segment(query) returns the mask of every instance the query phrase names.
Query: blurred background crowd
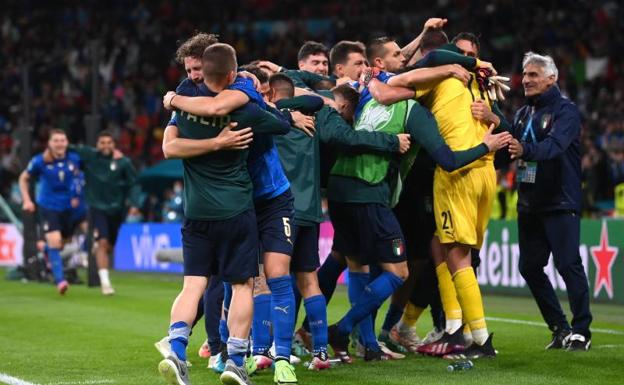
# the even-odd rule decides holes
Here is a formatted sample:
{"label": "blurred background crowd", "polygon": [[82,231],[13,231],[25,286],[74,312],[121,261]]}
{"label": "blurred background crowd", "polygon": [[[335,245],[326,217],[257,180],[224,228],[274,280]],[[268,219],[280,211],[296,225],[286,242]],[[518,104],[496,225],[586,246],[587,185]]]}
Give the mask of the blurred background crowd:
{"label": "blurred background crowd", "polygon": [[[392,36],[405,45],[421,32],[425,19],[436,16],[449,18],[446,30],[450,37],[461,31],[471,31],[481,38],[481,57],[494,63],[499,72],[512,76],[512,91],[503,106],[509,120],[524,101],[521,83],[521,61],[524,52],[531,50],[552,55],[559,68],[559,84],[564,94],[577,103],[583,114],[582,155],[586,215],[602,215],[612,209],[615,186],[624,182],[624,39],[624,5],[618,1],[591,1],[435,0],[431,1],[357,0],[301,2],[293,0],[261,0],[197,1],[72,0],[64,1],[4,0],[0,20],[0,158],[0,192],[7,201],[18,204],[20,200],[15,180],[25,166],[19,159],[17,134],[23,113],[23,72],[28,71],[31,102],[32,154],[43,150],[50,127],[64,128],[73,143],[85,142],[84,116],[91,112],[92,40],[99,36],[100,127],[109,129],[116,135],[119,147],[142,170],[162,160],[161,141],[168,114],[162,107],[161,98],[166,91],[173,89],[185,74],[173,58],[178,43],[198,30],[215,33],[236,48],[241,64],[257,59],[266,59],[295,69],[297,52],[304,40],[318,40],[330,47],[341,39],[366,41],[382,35]],[[181,204],[181,184],[177,183],[163,193],[151,194],[146,201],[146,220],[168,220]],[[513,190],[513,178],[503,169],[500,180],[502,190]]]}

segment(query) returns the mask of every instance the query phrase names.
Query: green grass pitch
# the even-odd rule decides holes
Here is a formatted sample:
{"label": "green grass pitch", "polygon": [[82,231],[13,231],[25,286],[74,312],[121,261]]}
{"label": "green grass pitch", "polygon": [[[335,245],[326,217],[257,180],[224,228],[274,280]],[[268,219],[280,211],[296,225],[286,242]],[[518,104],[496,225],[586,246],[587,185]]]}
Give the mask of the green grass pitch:
{"label": "green grass pitch", "polygon": [[[97,289],[89,289],[81,285],[71,287],[66,297],[60,297],[51,285],[32,283],[9,282],[4,279],[4,271],[0,269],[0,383],[12,384],[7,375],[35,385],[107,384],[138,385],[164,383],[156,372],[160,356],[152,345],[167,332],[170,305],[181,285],[181,276],[113,273],[112,277],[117,293],[114,297],[103,297]],[[593,346],[589,353],[574,353],[542,350],[550,336],[547,327],[513,320],[541,322],[537,308],[532,299],[490,296],[485,295],[486,315],[495,319],[488,322],[489,329],[495,333],[494,344],[500,354],[495,360],[475,361],[475,368],[469,371],[450,373],[446,371],[447,361],[427,357],[409,356],[404,360],[366,364],[361,360],[350,366],[339,365],[326,372],[308,372],[298,365],[297,374],[301,385],[343,384],[348,385],[415,384],[624,384],[624,306],[593,304],[594,322]],[[219,384],[217,375],[206,368],[206,361],[197,357],[197,351],[205,336],[201,323],[191,338],[188,355],[193,364],[190,373],[193,384]],[[347,308],[346,291],[339,288],[328,309],[329,322],[335,322]],[[272,384],[272,372],[263,372],[252,377],[255,384]],[[431,328],[430,316],[426,312],[421,318],[418,329],[421,336]],[[386,310],[378,312],[380,320]]]}

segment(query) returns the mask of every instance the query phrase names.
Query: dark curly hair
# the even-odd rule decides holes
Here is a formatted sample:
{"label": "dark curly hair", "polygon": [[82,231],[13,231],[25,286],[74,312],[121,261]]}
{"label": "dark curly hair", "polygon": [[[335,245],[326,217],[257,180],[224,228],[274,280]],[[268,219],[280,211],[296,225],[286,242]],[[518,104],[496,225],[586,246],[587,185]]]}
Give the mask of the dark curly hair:
{"label": "dark curly hair", "polygon": [[210,34],[199,32],[185,41],[179,46],[176,52],[176,61],[180,63],[180,64],[184,64],[184,59],[187,57],[192,57],[197,59],[201,59],[204,51],[207,47],[213,44],[218,43],[218,35],[214,34]]}

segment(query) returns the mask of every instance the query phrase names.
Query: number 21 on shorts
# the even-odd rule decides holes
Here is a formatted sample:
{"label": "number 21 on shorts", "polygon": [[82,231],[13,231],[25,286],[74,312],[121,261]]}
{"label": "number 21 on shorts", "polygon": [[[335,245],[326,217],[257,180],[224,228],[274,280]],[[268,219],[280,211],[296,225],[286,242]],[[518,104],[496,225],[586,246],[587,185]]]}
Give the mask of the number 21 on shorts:
{"label": "number 21 on shorts", "polygon": [[441,213],[443,221],[442,225],[442,229],[445,230],[453,230],[453,223],[451,214],[450,210],[446,210]]}

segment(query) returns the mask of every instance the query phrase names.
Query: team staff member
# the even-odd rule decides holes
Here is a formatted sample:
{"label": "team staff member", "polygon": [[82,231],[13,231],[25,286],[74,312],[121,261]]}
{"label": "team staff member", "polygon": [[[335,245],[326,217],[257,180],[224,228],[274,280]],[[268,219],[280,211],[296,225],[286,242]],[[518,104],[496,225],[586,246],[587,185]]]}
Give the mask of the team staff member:
{"label": "team staff member", "polygon": [[[557,85],[558,71],[552,58],[528,52],[523,59],[523,85],[527,103],[515,115],[512,133],[515,138],[509,146],[510,158],[519,160],[517,179],[518,185],[518,224],[520,255],[519,264],[520,271],[535,298],[544,319],[553,333],[553,338],[545,349],[589,350],[591,343],[590,324],[592,320],[589,304],[588,281],[579,255],[581,192],[581,169],[580,146],[581,119],[578,107],[562,95]],[[565,282],[573,316],[571,329],[551,284],[543,269],[552,251],[557,270]]]}
{"label": "team staff member", "polygon": [[99,132],[95,148],[87,146],[73,147],[69,150],[78,152],[83,165],[85,177],[86,200],[89,208],[89,220],[96,246],[96,259],[101,286],[102,294],[107,295],[114,295],[114,290],[110,281],[108,269],[110,264],[109,257],[116,240],[118,232],[126,214],[126,201],[130,201],[130,207],[127,214],[133,216],[141,214],[138,208],[141,206],[141,192],[136,180],[137,173],[130,159],[119,154],[115,154],[115,142],[112,134],[107,130]]}

